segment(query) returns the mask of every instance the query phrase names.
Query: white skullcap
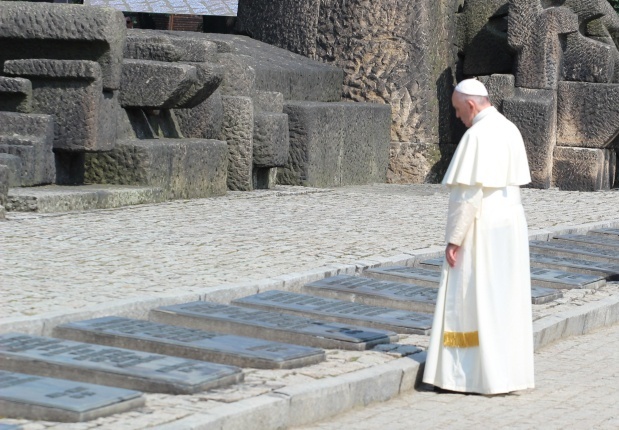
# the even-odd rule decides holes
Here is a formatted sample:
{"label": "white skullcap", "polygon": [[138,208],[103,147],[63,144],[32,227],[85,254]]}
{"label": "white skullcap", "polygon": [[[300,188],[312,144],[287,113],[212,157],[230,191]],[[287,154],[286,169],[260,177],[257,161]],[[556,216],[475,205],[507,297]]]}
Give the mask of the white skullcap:
{"label": "white skullcap", "polygon": [[488,97],[489,95],[487,90],[483,83],[475,79],[467,79],[462,81],[455,87],[455,91],[463,94],[477,96],[484,96]]}

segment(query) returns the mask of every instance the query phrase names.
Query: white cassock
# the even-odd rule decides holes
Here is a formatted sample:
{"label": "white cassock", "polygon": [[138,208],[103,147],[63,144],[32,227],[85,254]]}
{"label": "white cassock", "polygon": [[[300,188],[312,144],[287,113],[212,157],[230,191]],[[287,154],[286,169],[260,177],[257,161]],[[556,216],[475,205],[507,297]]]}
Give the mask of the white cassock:
{"label": "white cassock", "polygon": [[446,242],[461,246],[457,254],[457,265],[453,268],[444,262],[423,381],[448,390],[486,394],[504,393],[534,387],[533,346],[528,234],[524,211],[521,204],[519,186],[531,182],[524,144],[517,128],[494,108],[490,106],[479,113],[460,142],[443,182],[450,190],[449,212],[446,233]]}

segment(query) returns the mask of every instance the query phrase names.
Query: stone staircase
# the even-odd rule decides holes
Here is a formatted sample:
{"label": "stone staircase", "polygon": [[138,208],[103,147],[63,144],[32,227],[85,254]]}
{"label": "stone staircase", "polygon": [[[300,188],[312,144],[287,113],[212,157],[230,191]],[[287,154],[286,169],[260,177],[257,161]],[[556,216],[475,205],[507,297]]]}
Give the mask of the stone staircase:
{"label": "stone staircase", "polygon": [[[233,385],[242,382],[246,369],[293,369],[317,364],[325,360],[325,349],[388,351],[399,346],[399,335],[412,334],[426,336],[430,333],[442,260],[421,258],[414,266],[390,266],[368,269],[359,276],[339,275],[308,283],[299,291],[272,290],[236,299],[229,304],[200,301],[172,305],[151,309],[147,320],[113,316],[63,323],[53,329],[53,338],[22,333],[0,333],[0,406],[4,417],[67,422],[80,422],[134,409],[144,404],[143,392],[189,394]],[[619,266],[614,261],[619,250],[619,229],[600,229],[590,231],[585,235],[558,235],[546,242],[532,240],[532,303],[537,304],[558,300],[567,289],[602,289],[606,282],[619,277]],[[410,346],[404,354],[417,354],[421,349]]]}

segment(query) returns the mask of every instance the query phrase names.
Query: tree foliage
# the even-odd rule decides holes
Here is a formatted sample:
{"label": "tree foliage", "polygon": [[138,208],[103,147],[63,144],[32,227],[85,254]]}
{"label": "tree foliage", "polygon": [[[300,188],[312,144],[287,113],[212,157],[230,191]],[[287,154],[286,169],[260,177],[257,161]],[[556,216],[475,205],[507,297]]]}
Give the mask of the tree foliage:
{"label": "tree foliage", "polygon": [[619,11],[619,0],[608,0],[609,2],[618,13]]}

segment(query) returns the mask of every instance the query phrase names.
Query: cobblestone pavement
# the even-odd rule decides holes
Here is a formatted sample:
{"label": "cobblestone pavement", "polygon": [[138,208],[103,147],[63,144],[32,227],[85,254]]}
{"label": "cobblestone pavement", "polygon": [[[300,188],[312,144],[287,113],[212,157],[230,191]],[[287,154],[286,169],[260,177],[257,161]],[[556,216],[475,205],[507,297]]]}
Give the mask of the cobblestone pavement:
{"label": "cobblestone pavement", "polygon": [[[349,263],[373,257],[388,257],[442,243],[447,200],[446,190],[438,185],[391,185],[381,184],[324,190],[283,187],[273,191],[237,192],[218,198],[173,202],[110,210],[48,215],[8,213],[9,222],[0,222],[0,282],[3,304],[0,308],[0,319],[72,310],[128,298],[149,297],[201,290],[212,286],[256,280],[307,270],[334,263]],[[531,229],[582,224],[588,222],[619,219],[619,191],[586,193],[523,189],[523,198]]]}
{"label": "cobblestone pavement", "polygon": [[619,338],[619,324],[588,335],[584,338],[572,338],[561,341],[536,353],[536,388],[515,394],[491,397],[455,394],[438,394],[432,391],[414,391],[385,403],[376,404],[344,414],[326,422],[304,427],[301,430],[339,430],[343,429],[366,430],[385,428],[390,430],[429,429],[571,429],[579,430],[600,429],[616,430],[619,426]]}

